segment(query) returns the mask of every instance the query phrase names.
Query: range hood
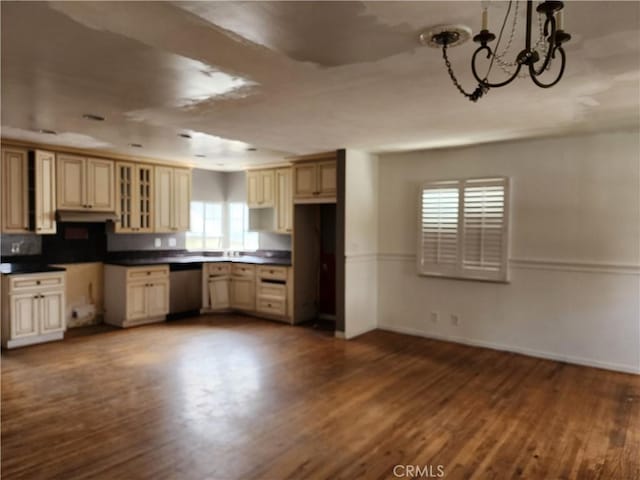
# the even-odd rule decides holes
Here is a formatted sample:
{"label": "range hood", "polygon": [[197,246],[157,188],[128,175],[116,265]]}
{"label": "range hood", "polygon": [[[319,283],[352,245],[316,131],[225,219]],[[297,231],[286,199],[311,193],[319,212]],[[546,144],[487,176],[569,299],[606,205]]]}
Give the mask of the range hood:
{"label": "range hood", "polygon": [[110,221],[115,222],[118,220],[118,216],[112,212],[102,212],[78,211],[62,211],[58,210],[56,214],[57,221],[62,222],[89,223],[104,223]]}

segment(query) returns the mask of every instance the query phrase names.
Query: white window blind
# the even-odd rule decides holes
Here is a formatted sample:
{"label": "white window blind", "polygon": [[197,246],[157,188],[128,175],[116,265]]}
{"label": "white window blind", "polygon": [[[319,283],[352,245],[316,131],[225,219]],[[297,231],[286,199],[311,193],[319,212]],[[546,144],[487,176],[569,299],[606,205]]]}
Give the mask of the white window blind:
{"label": "white window blind", "polygon": [[424,184],[421,190],[418,272],[424,275],[435,275],[486,280],[507,281],[508,243],[508,195],[509,185],[508,178],[503,177],[487,178],[433,182]]}

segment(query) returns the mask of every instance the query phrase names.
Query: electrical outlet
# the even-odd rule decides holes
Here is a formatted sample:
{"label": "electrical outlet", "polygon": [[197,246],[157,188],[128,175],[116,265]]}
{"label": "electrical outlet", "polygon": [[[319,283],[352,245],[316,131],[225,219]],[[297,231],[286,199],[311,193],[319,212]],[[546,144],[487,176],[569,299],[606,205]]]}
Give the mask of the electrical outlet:
{"label": "electrical outlet", "polygon": [[20,246],[21,242],[13,242],[11,245],[11,253],[20,253]]}
{"label": "electrical outlet", "polygon": [[459,326],[460,320],[458,315],[456,314],[451,314],[450,318],[451,320],[451,324],[455,326]]}
{"label": "electrical outlet", "polygon": [[439,316],[438,312],[432,311],[430,314],[430,319],[432,323],[438,323],[439,317]]}
{"label": "electrical outlet", "polygon": [[155,238],[154,243],[154,247],[156,248],[160,248],[161,246],[161,238]]}
{"label": "electrical outlet", "polygon": [[175,247],[177,243],[176,238],[172,237],[171,236],[168,240],[168,246],[171,247]]}

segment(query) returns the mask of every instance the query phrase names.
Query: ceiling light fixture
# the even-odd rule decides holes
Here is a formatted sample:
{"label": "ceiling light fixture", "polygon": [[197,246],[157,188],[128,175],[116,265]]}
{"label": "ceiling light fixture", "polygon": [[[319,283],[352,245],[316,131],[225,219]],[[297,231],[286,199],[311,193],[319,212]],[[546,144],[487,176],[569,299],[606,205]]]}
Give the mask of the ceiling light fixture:
{"label": "ceiling light fixture", "polygon": [[[467,27],[457,25],[436,27],[420,35],[420,41],[424,44],[442,49],[442,55],[450,77],[455,87],[466,97],[475,102],[491,89],[506,86],[518,77],[523,66],[527,71],[532,81],[541,88],[549,88],[558,83],[563,75],[566,63],[566,55],[562,45],[571,39],[571,35],[563,30],[563,10],[564,5],[562,1],[543,1],[536,8],[538,15],[537,21],[539,33],[537,40],[532,44],[533,0],[527,0],[525,48],[518,53],[514,61],[510,62],[506,58],[515,35],[518,16],[518,1],[511,0],[508,4],[506,13],[493,51],[488,44],[497,38],[488,29],[488,9],[485,3],[482,9],[482,30],[472,39],[480,45],[475,51],[471,59],[471,67],[473,75],[478,82],[477,88],[472,93],[467,93],[460,84],[453,71],[447,53],[448,48],[465,42],[471,34]],[[547,71],[558,55],[560,56],[560,66],[556,78],[547,83],[538,79]],[[498,65],[508,76],[504,81],[490,82],[488,78],[494,65]],[[485,74],[481,76],[478,72],[476,58],[485,51],[488,66]],[[504,31],[512,13],[511,30],[503,50],[499,52]],[[542,59],[542,65],[536,66]]]}
{"label": "ceiling light fixture", "polygon": [[180,133],[179,136],[183,138],[190,139],[193,137],[190,134],[186,133]]}
{"label": "ceiling light fixture", "polygon": [[254,152],[257,151],[257,148],[253,147],[248,147],[246,150],[250,152]]}
{"label": "ceiling light fixture", "polygon": [[91,114],[84,114],[81,116],[85,119],[96,121],[104,121],[105,119],[105,117],[99,115]]}
{"label": "ceiling light fixture", "polygon": [[47,129],[40,129],[39,132],[44,134],[57,135],[57,132],[53,130]]}
{"label": "ceiling light fixture", "polygon": [[138,148],[142,148],[142,144],[136,143],[130,143],[129,146],[131,147]]}
{"label": "ceiling light fixture", "polygon": [[200,158],[206,158],[206,155],[202,154],[196,154],[195,157]]}

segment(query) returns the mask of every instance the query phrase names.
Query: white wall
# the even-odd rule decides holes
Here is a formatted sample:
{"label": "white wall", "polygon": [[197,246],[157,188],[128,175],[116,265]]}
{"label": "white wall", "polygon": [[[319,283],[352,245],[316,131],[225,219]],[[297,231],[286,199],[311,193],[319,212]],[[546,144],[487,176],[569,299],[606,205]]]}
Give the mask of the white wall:
{"label": "white wall", "polygon": [[376,328],[378,311],[377,301],[378,297],[377,265],[378,235],[378,161],[375,156],[353,150],[346,150],[345,173],[345,338],[352,338],[365,332]]}
{"label": "white wall", "polygon": [[[378,324],[380,328],[452,340],[625,371],[640,372],[640,148],[638,132],[617,132],[593,135],[522,141],[455,149],[382,155],[379,160],[378,299]],[[512,180],[510,285],[420,277],[416,275],[417,202],[419,185],[427,180],[507,174]],[[460,315],[460,325],[452,325],[451,314]],[[438,312],[438,322],[431,320],[431,312]]]}

